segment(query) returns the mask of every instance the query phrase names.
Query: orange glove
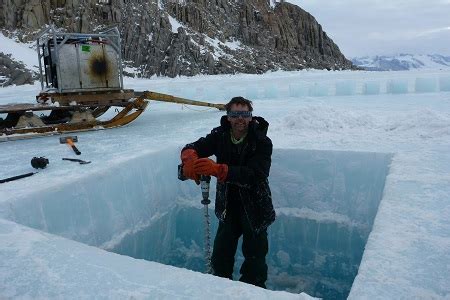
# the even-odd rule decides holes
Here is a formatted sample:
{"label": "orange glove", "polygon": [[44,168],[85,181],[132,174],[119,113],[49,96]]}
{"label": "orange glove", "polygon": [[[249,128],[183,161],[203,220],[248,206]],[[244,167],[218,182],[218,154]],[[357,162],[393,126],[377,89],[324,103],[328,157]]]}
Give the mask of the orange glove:
{"label": "orange glove", "polygon": [[228,172],[228,165],[224,164],[218,164],[216,163],[212,160],[208,158],[200,158],[195,161],[194,166],[194,172],[201,175],[207,175],[214,176],[218,178],[218,181],[222,182],[226,179]]}
{"label": "orange glove", "polygon": [[190,179],[195,180],[198,185],[199,183],[199,174],[197,174],[194,170],[194,164],[196,160],[197,162],[198,156],[197,152],[193,149],[187,149],[181,152],[181,159],[183,166],[183,174],[186,178]]}

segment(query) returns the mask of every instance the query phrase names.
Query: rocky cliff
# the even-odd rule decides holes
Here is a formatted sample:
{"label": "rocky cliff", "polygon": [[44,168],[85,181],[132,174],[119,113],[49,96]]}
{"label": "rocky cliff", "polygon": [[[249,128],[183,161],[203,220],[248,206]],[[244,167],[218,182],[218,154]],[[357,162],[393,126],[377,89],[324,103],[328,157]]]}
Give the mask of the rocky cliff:
{"label": "rocky cliff", "polygon": [[180,75],[235,73],[260,73],[272,70],[297,70],[307,68],[348,69],[353,68],[352,63],[344,57],[337,46],[326,34],[313,16],[293,4],[283,2],[273,4],[268,0],[75,0],[0,0],[0,26],[6,34],[14,34],[23,40],[33,39],[35,34],[48,24],[53,23],[58,27],[73,32],[95,32],[114,25],[119,26],[122,35],[123,55],[127,64],[138,69],[141,76],[163,75],[172,77]]}

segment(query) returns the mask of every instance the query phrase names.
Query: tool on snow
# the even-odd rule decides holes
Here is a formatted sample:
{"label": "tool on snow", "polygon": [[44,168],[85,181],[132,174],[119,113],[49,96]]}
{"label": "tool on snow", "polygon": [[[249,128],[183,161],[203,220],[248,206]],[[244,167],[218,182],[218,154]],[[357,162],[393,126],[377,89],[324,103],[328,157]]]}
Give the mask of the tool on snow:
{"label": "tool on snow", "polygon": [[[36,169],[42,169],[46,168],[49,163],[48,159],[44,157],[33,157],[31,160],[31,166]],[[4,183],[24,178],[29,177],[33,175],[39,173],[37,172],[31,172],[27,173],[11,177],[3,179],[0,179],[0,183]]]}
{"label": "tool on snow", "polygon": [[70,161],[75,162],[79,162],[79,164],[88,164],[92,162],[90,161],[85,161],[80,159],[66,158],[62,158],[62,160]]}
{"label": "tool on snow", "polygon": [[31,172],[29,173],[28,173],[16,176],[10,177],[5,179],[1,179],[0,182],[0,183],[4,183],[12,181],[19,179],[28,177],[33,175],[39,172]]}
{"label": "tool on snow", "polygon": [[60,137],[60,143],[63,144],[67,144],[73,149],[76,154],[77,155],[81,155],[81,153],[75,145],[74,142],[78,142],[78,140],[77,136],[68,136],[66,137]]}

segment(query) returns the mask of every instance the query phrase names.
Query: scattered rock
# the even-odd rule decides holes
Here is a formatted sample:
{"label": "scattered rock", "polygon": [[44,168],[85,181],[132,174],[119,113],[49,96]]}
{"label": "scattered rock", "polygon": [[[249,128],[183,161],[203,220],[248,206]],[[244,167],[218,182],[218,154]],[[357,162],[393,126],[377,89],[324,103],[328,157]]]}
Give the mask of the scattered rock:
{"label": "scattered rock", "polygon": [[0,86],[5,87],[5,86],[14,85],[33,84],[34,80],[33,74],[28,70],[27,70],[23,64],[12,60],[10,55],[6,55],[0,51]]}

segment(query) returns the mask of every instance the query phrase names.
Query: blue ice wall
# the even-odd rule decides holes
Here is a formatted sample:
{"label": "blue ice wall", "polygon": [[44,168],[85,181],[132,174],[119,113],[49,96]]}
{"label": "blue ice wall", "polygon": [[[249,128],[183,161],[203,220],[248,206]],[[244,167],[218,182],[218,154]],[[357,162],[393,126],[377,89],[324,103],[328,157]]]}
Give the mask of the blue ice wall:
{"label": "blue ice wall", "polygon": [[360,78],[347,74],[343,74],[340,79],[329,79],[325,76],[321,77],[299,75],[290,77],[269,77],[256,84],[244,77],[241,82],[234,82],[226,87],[216,81],[206,82],[203,88],[194,87],[188,82],[183,88],[183,84],[178,84],[177,87],[165,86],[155,87],[157,91],[168,93],[187,98],[198,99],[216,102],[225,102],[236,96],[243,96],[252,100],[275,99],[282,99],[290,97],[318,97],[391,94],[450,92],[450,76],[443,74],[426,73],[416,76],[410,74],[400,73],[398,77],[394,77],[395,72],[387,73],[379,72],[380,76],[364,76],[364,72],[360,72]]}
{"label": "blue ice wall", "polygon": [[440,90],[442,91],[446,91],[446,92],[450,91],[450,76],[441,76],[439,80]]}
{"label": "blue ice wall", "polygon": [[408,93],[408,81],[404,79],[392,79],[388,81],[387,86],[387,91],[388,93],[397,94],[404,94]]}
{"label": "blue ice wall", "polygon": [[433,92],[437,92],[438,90],[438,85],[436,80],[432,78],[416,78],[415,87],[416,94],[417,93],[422,93]]}
{"label": "blue ice wall", "polygon": [[380,94],[380,83],[375,81],[376,82],[366,82],[364,83],[363,94],[366,95],[376,95]]}
{"label": "blue ice wall", "polygon": [[278,149],[274,153],[270,179],[273,197],[277,207],[306,208],[321,213],[332,213],[347,217],[350,221],[371,226],[377,210],[378,204],[382,196],[385,181],[391,156],[387,154],[379,153],[320,151]]}
{"label": "blue ice wall", "polygon": [[[333,299],[344,299],[349,291],[357,270],[381,199],[391,155],[376,153],[321,151],[309,151],[294,149],[274,149],[270,179],[273,199],[278,216],[277,220],[269,229],[270,252],[267,258],[269,269],[268,288],[296,292],[304,291],[311,295]],[[70,183],[57,189],[47,189],[28,198],[16,199],[0,207],[1,216],[25,225],[119,253],[201,271],[204,265],[203,254],[203,221],[200,200],[200,188],[192,182],[180,182],[176,177],[179,149],[173,149],[147,154],[111,167],[105,171]],[[237,257],[236,274],[243,259],[240,252]],[[212,237],[217,224],[211,209],[213,224]],[[213,185],[211,198],[215,190]]]}
{"label": "blue ice wall", "polygon": [[[351,152],[290,150],[276,149],[273,156],[273,162],[270,180],[274,202],[278,216],[277,221],[269,228],[269,253],[267,257],[269,268],[268,288],[276,290],[284,290],[296,293],[304,291],[311,295],[328,299],[346,299],[354,279],[381,199],[391,157],[387,154]],[[156,220],[150,225],[126,236],[109,250],[136,258],[152,260],[198,271],[204,271],[203,245],[204,233],[203,214],[201,208],[179,205]],[[234,278],[239,279],[239,268],[243,261],[242,251],[238,250]],[[212,237],[217,227],[217,220],[212,216]]]}
{"label": "blue ice wall", "polygon": [[177,165],[179,158],[179,149],[173,149],[147,154],[112,166],[105,170],[68,183],[64,185],[43,190],[28,197],[16,199],[8,203],[1,203],[5,207],[0,207],[0,211],[3,217],[24,225],[62,236],[91,245],[100,246],[117,238],[126,233],[147,225],[157,216],[168,211],[178,197],[188,198],[198,196],[195,184],[180,184],[176,176]]}
{"label": "blue ice wall", "polygon": [[346,81],[340,81],[336,82],[336,96],[343,96],[354,95],[356,92],[356,83],[357,82],[348,80]]}

